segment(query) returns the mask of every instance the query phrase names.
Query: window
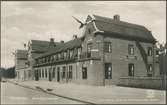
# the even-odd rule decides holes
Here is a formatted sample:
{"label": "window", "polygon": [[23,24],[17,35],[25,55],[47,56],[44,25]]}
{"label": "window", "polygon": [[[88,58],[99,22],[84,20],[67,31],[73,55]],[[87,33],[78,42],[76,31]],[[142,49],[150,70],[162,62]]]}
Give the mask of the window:
{"label": "window", "polygon": [[72,58],[74,51],[72,48],[70,51],[70,58]]}
{"label": "window", "polygon": [[129,76],[134,76],[134,64],[129,64]]}
{"label": "window", "polygon": [[68,76],[71,80],[72,78],[72,66],[69,66],[69,74]]}
{"label": "window", "polygon": [[158,56],[159,55],[159,51],[157,49],[156,51],[156,55]]}
{"label": "window", "polygon": [[67,56],[67,52],[64,52],[64,58],[68,57]]}
{"label": "window", "polygon": [[64,52],[61,52],[61,59],[64,59]]}
{"label": "window", "polygon": [[50,56],[50,62],[54,61],[53,60],[53,56]]}
{"label": "window", "polygon": [[59,52],[58,55],[58,61],[61,57],[61,54]]}
{"label": "window", "polygon": [[88,43],[87,46],[87,52],[91,52],[92,48],[92,43]]}
{"label": "window", "polygon": [[104,42],[104,52],[109,53],[111,52],[111,42]]}
{"label": "window", "polygon": [[58,54],[56,54],[56,60],[58,60]]}
{"label": "window", "polygon": [[82,79],[87,79],[87,68],[86,67],[82,67]]}
{"label": "window", "polygon": [[52,61],[51,60],[51,56],[48,56],[48,62]]}
{"label": "window", "polygon": [[44,59],[44,63],[46,63],[46,56]]}
{"label": "window", "polygon": [[105,79],[112,79],[112,67],[111,63],[105,63]]}
{"label": "window", "polygon": [[74,57],[77,58],[78,56],[78,51],[76,47],[74,50]]}
{"label": "window", "polygon": [[67,67],[63,66],[63,73],[62,71],[63,75],[62,73],[62,78],[65,78],[65,72],[66,68]]}
{"label": "window", "polygon": [[153,73],[153,71],[152,64],[149,64],[148,66],[147,75],[148,77],[152,77]]}
{"label": "window", "polygon": [[55,78],[55,66],[53,69],[53,78]]}
{"label": "window", "polygon": [[152,56],[152,47],[148,47],[148,56]]}
{"label": "window", "polygon": [[81,54],[81,48],[78,48],[78,58],[80,58]]}
{"label": "window", "polygon": [[129,45],[128,48],[128,52],[130,55],[134,55],[134,45]]}

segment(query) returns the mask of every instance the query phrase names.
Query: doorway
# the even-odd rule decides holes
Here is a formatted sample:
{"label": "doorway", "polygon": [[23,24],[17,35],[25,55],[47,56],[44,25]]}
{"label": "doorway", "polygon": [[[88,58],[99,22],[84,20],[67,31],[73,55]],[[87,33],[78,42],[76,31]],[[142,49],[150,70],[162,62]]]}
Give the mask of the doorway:
{"label": "doorway", "polygon": [[49,81],[52,81],[51,69],[49,69]]}
{"label": "doorway", "polygon": [[35,80],[38,81],[39,79],[38,74],[38,70],[35,70]]}
{"label": "doorway", "polygon": [[60,80],[60,68],[58,66],[57,71],[57,82],[61,81]]}

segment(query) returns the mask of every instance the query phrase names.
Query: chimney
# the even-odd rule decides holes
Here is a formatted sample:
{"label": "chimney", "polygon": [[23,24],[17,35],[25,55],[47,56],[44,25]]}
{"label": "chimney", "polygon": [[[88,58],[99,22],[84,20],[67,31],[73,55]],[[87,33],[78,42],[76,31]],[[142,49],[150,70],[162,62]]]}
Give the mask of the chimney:
{"label": "chimney", "polygon": [[54,38],[50,38],[49,48],[50,47],[55,47],[56,45],[54,42]]}
{"label": "chimney", "polygon": [[73,35],[73,39],[77,39],[77,35]]}
{"label": "chimney", "polygon": [[50,42],[53,43],[54,43],[54,38],[50,38]]}
{"label": "chimney", "polygon": [[120,17],[117,13],[116,15],[113,16],[115,17],[113,17],[115,21],[120,21]]}
{"label": "chimney", "polygon": [[60,43],[64,43],[63,39],[62,41],[61,39]]}

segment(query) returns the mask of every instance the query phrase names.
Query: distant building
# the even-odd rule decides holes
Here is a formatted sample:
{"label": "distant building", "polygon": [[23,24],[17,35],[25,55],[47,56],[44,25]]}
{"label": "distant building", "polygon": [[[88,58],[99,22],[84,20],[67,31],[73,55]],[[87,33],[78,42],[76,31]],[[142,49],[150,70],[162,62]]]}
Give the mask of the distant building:
{"label": "distant building", "polygon": [[57,43],[52,39],[49,41],[34,40],[30,40],[28,43],[28,50],[20,50],[16,51],[15,61],[16,71],[17,76],[18,80],[34,80],[34,67],[33,69],[34,62],[34,58],[48,51],[51,47],[55,47]]}
{"label": "distant building", "polygon": [[[161,88],[161,80],[158,59],[156,56],[156,41],[149,30],[143,26],[121,21],[119,15],[115,15],[113,19],[105,17],[94,15],[88,15],[84,28],[83,36],[78,38],[74,35],[74,39],[67,42],[62,42],[53,47],[41,53],[35,52],[34,56],[31,54],[35,51],[28,49],[28,55],[34,58],[32,60],[28,58],[31,66],[34,69],[31,69],[34,75],[34,79],[38,81],[39,80],[53,81],[57,82],[68,83],[74,82],[73,83],[93,85],[119,85],[139,87],[157,88]],[[44,49],[43,47],[38,49]]]}
{"label": "distant building", "polygon": [[17,77],[17,79],[24,80],[25,79],[24,72],[25,67],[26,69],[27,55],[27,51],[25,50],[16,50],[15,55],[15,69]]}

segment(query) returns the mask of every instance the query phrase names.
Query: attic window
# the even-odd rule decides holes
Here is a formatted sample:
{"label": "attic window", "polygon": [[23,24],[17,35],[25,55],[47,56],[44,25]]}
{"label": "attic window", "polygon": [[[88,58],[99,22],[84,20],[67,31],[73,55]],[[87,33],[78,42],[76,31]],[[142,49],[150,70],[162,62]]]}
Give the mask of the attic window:
{"label": "attic window", "polygon": [[148,47],[148,56],[152,56],[152,47]]}

